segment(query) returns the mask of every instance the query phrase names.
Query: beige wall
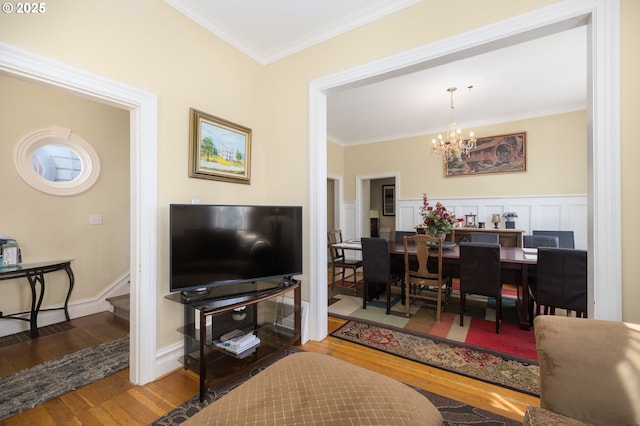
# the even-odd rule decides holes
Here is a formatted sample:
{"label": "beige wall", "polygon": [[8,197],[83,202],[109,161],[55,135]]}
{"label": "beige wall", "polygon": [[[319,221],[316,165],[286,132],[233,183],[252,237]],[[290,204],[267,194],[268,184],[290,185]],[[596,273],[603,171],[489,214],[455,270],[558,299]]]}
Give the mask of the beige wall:
{"label": "beige wall", "polygon": [[[0,233],[7,234],[18,240],[25,263],[48,260],[71,259],[76,282],[71,301],[97,297],[101,290],[129,271],[129,112],[76,97],[60,90],[0,75],[0,183]],[[34,189],[20,178],[13,163],[13,150],[20,140],[31,132],[52,126],[64,127],[88,141],[97,152],[101,163],[101,175],[96,184],[86,192],[71,196],[53,196]],[[30,302],[30,291],[25,279],[2,282],[2,310],[6,313],[28,310]],[[62,304],[68,287],[66,273],[58,272],[46,276],[47,288],[43,305]],[[103,225],[89,225],[90,214],[102,214]]]}
{"label": "beige wall", "polygon": [[585,110],[570,113],[505,123],[472,129],[478,138],[526,131],[526,153],[527,171],[523,173],[492,174],[472,176],[445,177],[442,161],[431,153],[431,141],[435,135],[428,135],[391,141],[344,147],[344,201],[355,201],[355,176],[400,171],[399,199],[420,199],[425,191],[433,199],[440,197],[462,197],[528,195],[587,194],[587,124]]}
{"label": "beige wall", "polygon": [[[20,19],[14,15],[0,15],[0,40],[158,95],[159,106],[158,253],[158,348],[179,340],[175,327],[181,320],[179,309],[163,299],[168,287],[167,244],[168,204],[199,198],[202,202],[257,203],[265,202],[309,205],[308,147],[309,129],[309,81],[493,23],[556,2],[552,0],[500,0],[447,2],[428,0],[270,65],[262,67],[159,0],[102,0],[98,1],[66,0],[58,2],[43,15]],[[249,127],[254,130],[252,185],[239,185],[187,178],[188,107],[194,107]],[[637,93],[631,93],[623,101],[622,145],[629,155],[635,152],[634,121],[638,114]],[[633,281],[640,271],[632,260],[624,263],[625,318],[640,321],[637,297],[632,300],[626,297],[639,293]],[[635,0],[623,0],[623,38],[631,51],[639,35],[634,21],[638,16]],[[623,87],[629,87],[640,69],[634,51],[624,58]],[[638,181],[639,170],[628,163],[622,175],[631,182]],[[624,248],[633,251],[638,231],[625,232]],[[628,200],[622,217],[635,217],[638,202]],[[308,236],[309,222],[305,219],[305,271],[309,271]],[[623,189],[623,199],[635,197],[635,190],[630,182]],[[448,16],[457,16],[456,25],[450,25]],[[414,186],[415,194],[422,190],[423,184]],[[624,16],[626,11],[634,12],[633,18]],[[303,297],[308,299],[309,291],[305,287]]]}
{"label": "beige wall", "polygon": [[328,140],[327,143],[327,174],[330,175],[342,176],[344,173],[344,147],[332,141]]}
{"label": "beige wall", "polygon": [[[195,197],[203,203],[270,203],[305,204],[307,176],[296,167],[291,171],[298,174],[294,180],[281,163],[300,163],[303,156],[295,152],[303,143],[290,144],[291,139],[287,137],[276,146],[267,139],[265,127],[270,109],[263,101],[264,67],[213,35],[160,0],[144,0],[133,2],[125,0],[102,0],[90,2],[79,0],[65,0],[50,6],[45,14],[21,19],[16,15],[0,14],[0,41],[4,42],[157,95],[158,99],[158,221],[157,347],[162,348],[181,339],[175,327],[183,321],[180,306],[163,298],[168,292],[168,204],[173,203],[188,203]],[[253,129],[251,186],[188,178],[189,111],[193,107]],[[292,180],[297,188],[287,190]],[[126,252],[129,245],[124,244],[122,250]],[[94,274],[103,273],[95,269]]]}
{"label": "beige wall", "polygon": [[621,142],[621,192],[622,206],[621,217],[612,218],[612,220],[620,220],[622,227],[622,300],[623,320],[640,323],[640,266],[637,261],[638,253],[638,241],[640,241],[640,227],[636,225],[638,212],[640,212],[640,199],[638,187],[640,180],[640,167],[635,163],[640,156],[640,146],[637,135],[638,121],[640,114],[638,103],[640,96],[640,82],[637,77],[640,73],[640,50],[637,45],[640,38],[640,27],[638,23],[640,16],[640,2],[636,0],[622,0],[621,5],[621,68],[620,72],[621,82],[621,100],[620,104],[621,118],[620,134]]}

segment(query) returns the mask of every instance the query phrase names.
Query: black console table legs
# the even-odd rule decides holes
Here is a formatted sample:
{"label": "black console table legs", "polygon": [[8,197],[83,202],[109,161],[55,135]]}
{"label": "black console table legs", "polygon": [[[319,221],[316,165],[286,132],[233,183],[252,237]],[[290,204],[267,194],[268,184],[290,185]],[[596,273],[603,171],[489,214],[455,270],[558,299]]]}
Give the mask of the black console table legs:
{"label": "black console table legs", "polygon": [[[70,265],[71,261],[62,261],[58,262],[51,262],[32,264],[24,264],[0,267],[0,280],[6,280],[26,277],[29,283],[31,294],[31,306],[29,311],[20,312],[8,315],[4,315],[0,311],[0,319],[12,319],[26,321],[30,322],[30,334],[32,338],[39,337],[37,321],[38,315],[41,311],[64,310],[66,320],[70,321],[70,317],[68,309],[68,305],[75,281],[74,275]],[[45,309],[41,309],[45,290],[45,274],[49,272],[64,270],[69,278],[69,285],[65,300],[63,307]],[[30,314],[28,318],[20,317],[26,313]]]}

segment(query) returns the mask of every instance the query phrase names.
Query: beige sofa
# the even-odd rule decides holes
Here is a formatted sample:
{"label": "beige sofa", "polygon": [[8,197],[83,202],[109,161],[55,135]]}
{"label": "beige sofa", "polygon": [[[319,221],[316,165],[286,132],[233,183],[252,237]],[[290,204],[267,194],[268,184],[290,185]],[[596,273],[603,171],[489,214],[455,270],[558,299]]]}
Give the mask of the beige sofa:
{"label": "beige sofa", "polygon": [[601,425],[640,425],[640,325],[618,322],[554,316],[537,316],[534,323],[541,378],[541,407],[527,407],[523,425],[578,425],[582,424]]}
{"label": "beige sofa", "polygon": [[424,396],[400,382],[380,374],[322,354],[305,352],[290,355],[278,361],[186,421],[184,425],[347,425],[442,425],[443,419],[437,408]]}

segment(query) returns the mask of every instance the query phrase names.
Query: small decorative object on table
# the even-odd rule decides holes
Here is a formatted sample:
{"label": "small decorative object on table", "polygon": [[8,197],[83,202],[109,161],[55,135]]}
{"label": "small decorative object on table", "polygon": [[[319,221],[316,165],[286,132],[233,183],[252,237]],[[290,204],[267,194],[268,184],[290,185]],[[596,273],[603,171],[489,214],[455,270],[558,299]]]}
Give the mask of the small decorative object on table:
{"label": "small decorative object on table", "polygon": [[0,238],[0,257],[1,261],[0,266],[14,266],[20,264],[21,260],[19,254],[19,250],[17,242],[15,240],[8,238]]}
{"label": "small decorative object on table", "polygon": [[429,205],[429,204],[426,192],[423,196],[423,206],[419,208],[419,213],[422,218],[424,228],[427,234],[431,236],[444,235],[450,233],[456,223],[463,220],[462,218],[458,219],[452,214],[448,212],[444,206],[439,202],[436,203],[435,207]]}
{"label": "small decorative object on table", "polygon": [[492,214],[492,223],[494,223],[494,229],[499,229],[498,224],[499,224],[501,220],[500,218],[500,214]]}
{"label": "small decorative object on table", "polygon": [[518,216],[517,213],[512,211],[513,212],[507,212],[503,213],[503,216],[506,220],[506,229],[515,229],[515,218],[519,217]]}
{"label": "small decorative object on table", "polygon": [[470,213],[466,215],[465,216],[465,223],[466,227],[476,227],[476,215],[471,213]]}

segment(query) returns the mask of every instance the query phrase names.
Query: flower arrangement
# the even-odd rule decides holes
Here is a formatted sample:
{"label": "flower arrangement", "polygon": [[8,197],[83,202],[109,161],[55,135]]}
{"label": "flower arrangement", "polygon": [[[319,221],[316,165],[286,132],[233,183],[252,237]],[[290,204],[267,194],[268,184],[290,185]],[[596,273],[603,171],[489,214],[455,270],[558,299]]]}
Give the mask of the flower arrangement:
{"label": "flower arrangement", "polygon": [[518,216],[516,212],[512,211],[513,212],[507,212],[503,213],[503,217],[508,220],[512,220],[513,218],[517,218]]}
{"label": "flower arrangement", "polygon": [[426,232],[428,235],[435,236],[440,233],[448,233],[458,221],[462,221],[462,218],[456,219],[455,215],[449,213],[443,205],[439,202],[436,203],[435,207],[429,205],[429,204],[426,192],[423,196],[423,206],[420,206],[419,213],[423,220],[423,223],[426,228]]}

